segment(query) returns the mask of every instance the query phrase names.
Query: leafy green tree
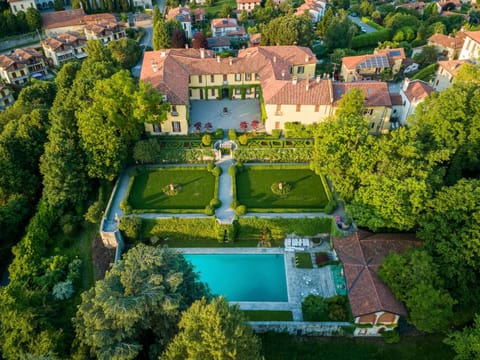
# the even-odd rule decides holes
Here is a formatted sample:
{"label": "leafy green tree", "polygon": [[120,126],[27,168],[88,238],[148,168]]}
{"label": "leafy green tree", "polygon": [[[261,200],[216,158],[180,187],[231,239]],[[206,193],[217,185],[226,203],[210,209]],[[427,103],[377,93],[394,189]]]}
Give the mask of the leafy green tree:
{"label": "leafy green tree", "polygon": [[362,90],[358,88],[352,88],[345,94],[342,97],[338,103],[338,106],[335,114],[337,118],[343,119],[347,119],[351,117],[360,117],[364,115],[365,109],[364,103],[365,101],[365,96]]}
{"label": "leafy green tree", "polygon": [[423,47],[422,52],[414,56],[414,60],[418,63],[420,67],[424,67],[431,64],[435,63],[437,61],[438,53],[438,52],[435,46],[433,46],[427,45]]}
{"label": "leafy green tree", "polygon": [[227,18],[231,16],[233,10],[229,3],[225,3],[222,7],[220,11],[219,16],[222,18]]}
{"label": "leafy green tree", "polygon": [[356,33],[357,29],[348,18],[346,14],[342,10],[339,13],[328,26],[325,28],[323,37],[325,46],[329,51],[333,51],[333,49],[338,48],[350,48],[352,39]]}
{"label": "leafy green tree", "polygon": [[160,360],[186,359],[236,359],[240,360],[259,359],[260,353],[260,342],[251,329],[245,322],[245,318],[237,306],[230,306],[223,297],[214,299],[208,304],[205,297],[193,303],[189,309],[183,314],[179,324],[179,332],[169,345]]}
{"label": "leafy green tree", "polygon": [[317,24],[316,28],[316,32],[317,36],[322,37],[324,37],[328,28],[335,22],[335,13],[333,8],[332,7],[328,7],[324,15],[321,19]]}
{"label": "leafy green tree", "polygon": [[468,327],[461,331],[457,331],[450,334],[446,340],[445,338],[445,343],[452,346],[456,353],[455,360],[466,360],[475,359],[480,357],[480,316],[476,315],[474,323],[472,327]]}
{"label": "leafy green tree", "polygon": [[293,15],[285,15],[287,16],[278,17],[271,21],[263,28],[261,42],[262,45],[291,45],[296,44],[300,46],[310,46],[313,40],[313,29],[310,17],[306,15],[297,16]]}
{"label": "leafy green tree", "polygon": [[42,25],[42,19],[40,14],[38,10],[32,7],[29,7],[26,12],[26,19],[28,27],[30,31],[35,31],[36,29],[40,29]]}
{"label": "leafy green tree", "polygon": [[310,294],[303,300],[302,305],[302,311],[303,317],[305,321],[324,321],[327,316],[328,312],[328,305],[323,297],[316,295]]}
{"label": "leafy green tree", "polygon": [[127,38],[123,38],[117,41],[113,41],[108,44],[108,48],[110,49],[113,59],[115,59],[121,68],[126,69],[130,69],[137,64],[140,59],[142,52],[141,48],[135,40]]}
{"label": "leafy green tree", "polygon": [[64,10],[64,4],[63,0],[54,0],[54,7],[55,11],[60,11]]}
{"label": "leafy green tree", "polygon": [[109,271],[103,280],[97,281],[95,287],[82,294],[82,302],[79,306],[75,320],[76,337],[79,350],[76,357],[84,359],[89,353],[100,359],[110,359],[114,358],[131,359],[148,354],[150,358],[155,358],[175,334],[181,312],[186,310],[197,299],[205,295],[205,287],[197,281],[197,275],[193,272],[192,267],[183,257],[165,248],[147,246],[140,244],[128,251],[122,260]]}
{"label": "leafy green tree", "polygon": [[154,50],[165,49],[170,47],[170,37],[169,35],[167,26],[163,18],[164,17],[159,17],[154,24],[153,29],[153,40],[152,38],[153,46]]}

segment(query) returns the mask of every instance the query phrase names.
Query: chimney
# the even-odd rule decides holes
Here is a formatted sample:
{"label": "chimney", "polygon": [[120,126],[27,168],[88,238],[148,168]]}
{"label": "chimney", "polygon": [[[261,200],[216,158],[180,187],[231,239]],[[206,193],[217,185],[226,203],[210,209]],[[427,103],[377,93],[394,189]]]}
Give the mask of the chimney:
{"label": "chimney", "polygon": [[305,57],[305,62],[307,63],[310,59],[310,58],[307,54]]}
{"label": "chimney", "polygon": [[309,82],[310,82],[307,78],[305,88],[307,92],[309,89]]}
{"label": "chimney", "polygon": [[162,49],[160,55],[162,56],[160,57],[165,57],[166,55],[166,50],[164,49]]}
{"label": "chimney", "polygon": [[297,78],[298,77],[294,76],[292,78],[292,85],[296,85],[297,83]]}
{"label": "chimney", "polygon": [[201,59],[204,59],[205,57],[205,50],[204,48],[200,48],[200,55]]}
{"label": "chimney", "polygon": [[316,83],[320,83],[321,77],[322,76],[318,75],[316,77]]}
{"label": "chimney", "polygon": [[158,72],[158,68],[157,64],[152,62],[152,69],[154,73]]}
{"label": "chimney", "polygon": [[229,65],[231,66],[233,63],[233,58],[231,57],[229,57]]}
{"label": "chimney", "polygon": [[221,62],[221,58],[218,54],[216,57],[217,63],[220,63]]}
{"label": "chimney", "polygon": [[282,70],[281,75],[283,80],[285,77],[285,70]]}
{"label": "chimney", "polygon": [[185,49],[188,49],[189,47],[188,43],[186,44],[185,45]]}
{"label": "chimney", "polygon": [[276,56],[273,56],[273,63],[276,63],[276,59],[277,60]]}

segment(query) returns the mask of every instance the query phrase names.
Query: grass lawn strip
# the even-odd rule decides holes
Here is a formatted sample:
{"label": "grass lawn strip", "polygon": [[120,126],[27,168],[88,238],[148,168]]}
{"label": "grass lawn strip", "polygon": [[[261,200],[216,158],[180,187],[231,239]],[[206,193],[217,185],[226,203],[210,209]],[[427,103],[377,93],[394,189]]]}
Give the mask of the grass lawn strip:
{"label": "grass lawn strip", "polygon": [[299,268],[313,268],[312,260],[311,257],[310,253],[296,253],[295,255],[296,263],[296,267]]}
{"label": "grass lawn strip", "polygon": [[[268,168],[252,166],[247,166],[244,171],[237,174],[236,182],[237,186],[237,198],[239,203],[246,206],[250,212],[256,209],[281,209],[307,211],[322,211],[328,200],[321,178],[305,166],[299,166],[288,168],[275,168],[275,165]],[[287,182],[291,187],[290,193],[284,195],[277,195],[272,192],[271,185],[278,181]]]}
{"label": "grass lawn strip", "polygon": [[[162,212],[162,210],[175,209],[183,210],[188,209],[204,209],[209,202],[213,198],[216,178],[204,167],[186,168],[179,167],[177,168],[158,168],[148,169],[143,173],[136,175],[132,187],[128,196],[128,202],[132,207],[133,211],[138,210],[153,212]],[[176,195],[170,196],[162,192],[162,189],[172,184],[179,185],[181,189]]]}
{"label": "grass lawn strip", "polygon": [[248,321],[293,321],[293,316],[291,311],[284,311],[254,310],[243,310],[242,312],[244,313]]}

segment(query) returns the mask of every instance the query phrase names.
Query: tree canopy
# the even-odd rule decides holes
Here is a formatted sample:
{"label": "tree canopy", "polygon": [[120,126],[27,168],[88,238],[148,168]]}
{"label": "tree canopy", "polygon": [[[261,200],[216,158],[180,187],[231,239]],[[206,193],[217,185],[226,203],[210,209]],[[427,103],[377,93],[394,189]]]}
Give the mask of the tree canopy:
{"label": "tree canopy", "polygon": [[223,297],[213,299],[209,304],[205,298],[194,302],[188,310],[184,312],[179,324],[179,332],[171,342],[160,359],[167,360],[199,359],[210,360],[220,359],[255,360],[259,359],[260,353],[260,341],[254,334],[250,326],[245,323],[245,318],[237,306],[230,306]]}
{"label": "tree canopy", "polygon": [[134,359],[141,353],[153,356],[163,349],[176,332],[181,312],[186,310],[193,302],[207,294],[203,284],[199,283],[191,265],[181,256],[165,248],[147,246],[140,244],[128,251],[122,260],[107,273],[104,279],[97,282],[94,287],[82,295],[82,302],[79,307],[75,321],[75,328],[79,345],[78,359],[89,352],[100,359]]}

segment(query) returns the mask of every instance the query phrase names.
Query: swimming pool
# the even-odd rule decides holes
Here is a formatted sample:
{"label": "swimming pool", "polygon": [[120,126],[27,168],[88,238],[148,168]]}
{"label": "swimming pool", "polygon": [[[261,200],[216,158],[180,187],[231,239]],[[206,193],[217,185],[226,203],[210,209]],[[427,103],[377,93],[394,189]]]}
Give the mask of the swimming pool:
{"label": "swimming pool", "polygon": [[288,301],[287,287],[286,282],[284,258],[283,254],[184,254],[185,258],[193,264],[196,271],[200,273],[200,280],[208,284],[213,295],[222,295],[230,301],[275,302],[284,302]]}

